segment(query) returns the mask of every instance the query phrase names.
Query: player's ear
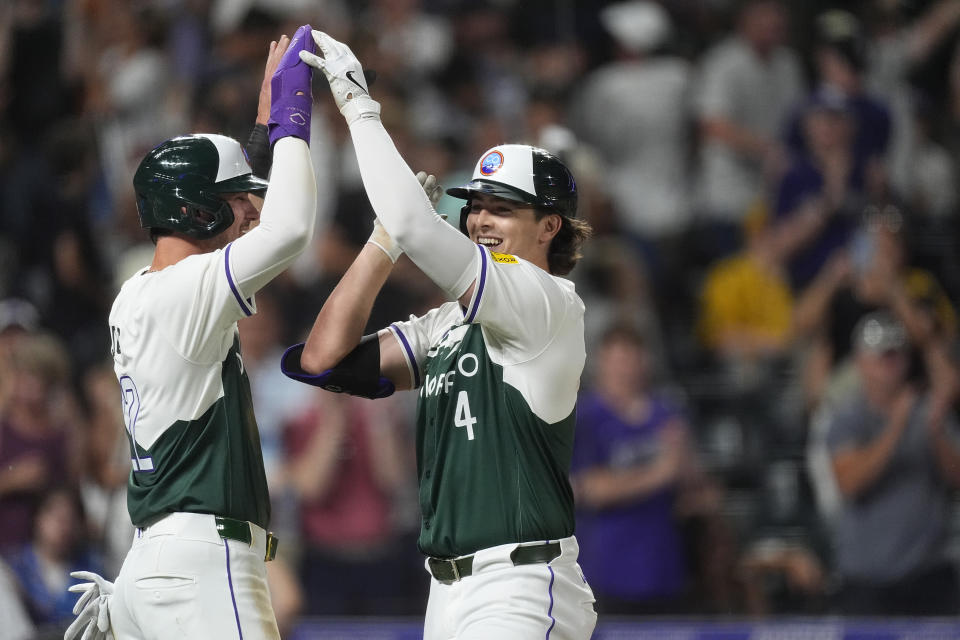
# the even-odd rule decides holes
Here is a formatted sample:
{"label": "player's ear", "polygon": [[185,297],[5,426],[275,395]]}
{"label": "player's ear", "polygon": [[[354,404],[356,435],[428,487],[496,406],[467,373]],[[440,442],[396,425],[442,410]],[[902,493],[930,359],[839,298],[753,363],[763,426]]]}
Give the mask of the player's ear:
{"label": "player's ear", "polygon": [[553,213],[548,213],[540,219],[540,232],[538,240],[544,244],[549,244],[562,227],[562,218],[559,214]]}

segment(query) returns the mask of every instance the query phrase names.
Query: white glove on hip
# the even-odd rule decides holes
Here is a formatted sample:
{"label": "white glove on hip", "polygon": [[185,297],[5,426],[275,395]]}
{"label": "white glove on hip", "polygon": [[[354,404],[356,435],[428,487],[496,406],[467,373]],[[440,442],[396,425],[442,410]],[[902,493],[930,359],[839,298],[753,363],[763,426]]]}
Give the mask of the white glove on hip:
{"label": "white glove on hip", "polygon": [[[367,242],[373,244],[382,250],[394,264],[403,252],[403,250],[394,241],[383,227],[378,218],[375,218],[373,231]],[[434,175],[419,171],[416,175],[434,210],[443,193],[442,187]]]}
{"label": "white glove on hip", "polygon": [[75,593],[82,593],[72,611],[77,617],[66,630],[64,634],[64,640],[114,640],[109,619],[109,601],[114,592],[114,585],[97,574],[84,571],[77,571],[70,574],[74,578],[91,581],[70,586],[68,590]]}
{"label": "white glove on hip", "polygon": [[312,35],[319,51],[323,54],[322,57],[304,50],[299,52],[300,58],[309,65],[323,71],[330,85],[337,106],[349,125],[361,119],[380,119],[380,105],[370,97],[368,88],[361,64],[348,46],[317,30],[313,30]]}

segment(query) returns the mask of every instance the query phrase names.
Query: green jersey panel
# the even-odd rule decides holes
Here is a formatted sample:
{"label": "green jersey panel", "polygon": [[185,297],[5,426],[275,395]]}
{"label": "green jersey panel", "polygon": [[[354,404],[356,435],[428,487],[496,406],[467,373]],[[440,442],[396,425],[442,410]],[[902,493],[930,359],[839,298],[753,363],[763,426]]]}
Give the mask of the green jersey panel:
{"label": "green jersey panel", "polygon": [[223,393],[198,419],[177,421],[166,429],[148,449],[130,439],[133,464],[128,487],[128,507],[133,525],[144,526],[166,513],[177,512],[209,513],[252,522],[264,528],[269,527],[270,505],[257,424],[255,419],[249,382],[240,358],[239,339],[235,339],[221,366]]}
{"label": "green jersey panel", "polygon": [[520,392],[504,380],[504,367],[490,360],[481,325],[464,325],[452,328],[445,339],[427,355],[418,405],[417,454],[422,522],[419,548],[427,555],[450,558],[500,544],[562,538],[573,534],[574,528],[573,497],[567,474],[571,460],[575,421],[574,413],[553,424],[538,418]]}

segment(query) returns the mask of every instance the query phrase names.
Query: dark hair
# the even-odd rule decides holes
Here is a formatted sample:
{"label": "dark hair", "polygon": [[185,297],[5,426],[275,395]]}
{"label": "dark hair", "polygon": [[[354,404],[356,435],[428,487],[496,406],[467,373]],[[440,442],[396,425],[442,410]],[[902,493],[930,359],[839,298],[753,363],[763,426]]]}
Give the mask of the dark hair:
{"label": "dark hair", "polygon": [[150,239],[153,244],[156,245],[159,237],[172,235],[172,230],[156,227],[152,227],[148,229]]}
{"label": "dark hair", "polygon": [[564,276],[570,273],[582,257],[581,248],[584,242],[592,236],[593,230],[589,223],[579,218],[573,218],[561,215],[556,210],[538,207],[535,210],[536,220],[540,220],[545,216],[551,214],[560,215],[561,221],[561,227],[552,240],[548,252],[548,265],[550,273],[555,275]]}

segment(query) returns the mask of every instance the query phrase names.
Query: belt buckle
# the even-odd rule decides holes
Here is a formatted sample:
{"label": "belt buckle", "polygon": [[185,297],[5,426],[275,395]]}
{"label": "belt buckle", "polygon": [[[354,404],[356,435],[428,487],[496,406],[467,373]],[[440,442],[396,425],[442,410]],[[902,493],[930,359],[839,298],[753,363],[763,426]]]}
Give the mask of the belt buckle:
{"label": "belt buckle", "polygon": [[446,560],[449,562],[453,572],[454,578],[452,582],[456,582],[461,580],[461,576],[455,558]]}
{"label": "belt buckle", "polygon": [[271,531],[267,533],[266,547],[264,560],[266,563],[275,559],[279,540]]}
{"label": "belt buckle", "polygon": [[[455,559],[447,558],[440,558],[430,557],[429,561],[431,572],[435,579],[444,584],[452,584],[460,580],[461,576]],[[437,575],[439,568],[448,565],[450,566],[453,576],[452,578],[442,577]]]}

